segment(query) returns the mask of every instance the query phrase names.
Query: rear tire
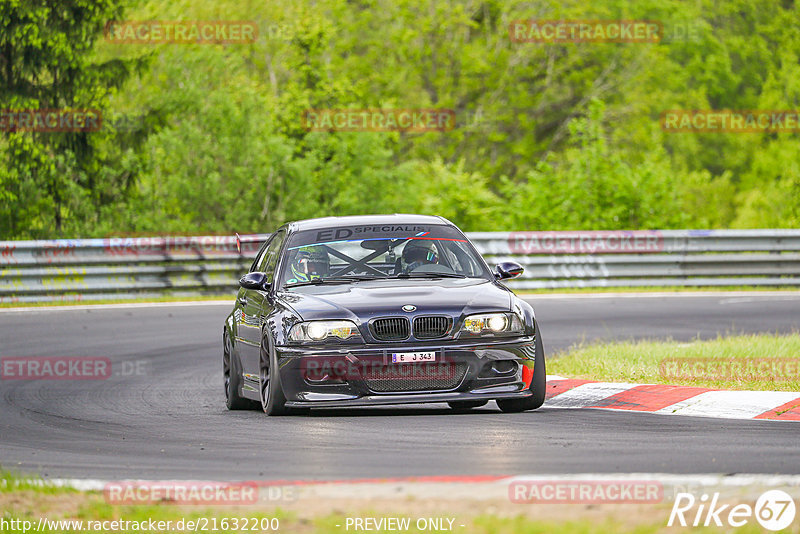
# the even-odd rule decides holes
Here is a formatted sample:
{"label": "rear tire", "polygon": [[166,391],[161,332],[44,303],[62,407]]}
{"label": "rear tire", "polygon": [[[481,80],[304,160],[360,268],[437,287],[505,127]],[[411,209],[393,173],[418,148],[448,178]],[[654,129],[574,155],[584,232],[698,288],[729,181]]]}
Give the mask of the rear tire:
{"label": "rear tire", "polygon": [[448,404],[452,410],[456,412],[461,413],[467,412],[475,408],[481,407],[487,404],[489,400],[477,400],[473,401],[458,401],[448,402]]}
{"label": "rear tire", "polygon": [[501,411],[508,413],[516,413],[539,408],[544,403],[546,390],[546,367],[543,346],[538,330],[537,329],[536,351],[533,377],[529,388],[533,395],[520,399],[498,399],[496,402]]}
{"label": "rear tire", "polygon": [[269,333],[265,333],[262,337],[260,353],[261,353],[259,369],[259,386],[262,410],[268,415],[273,416],[284,415],[289,412],[285,405],[286,400],[281,387],[277,365],[277,359],[271,347],[269,337]]}
{"label": "rear tire", "polygon": [[233,354],[230,337],[226,329],[223,333],[223,372],[226,402],[226,407],[230,410],[246,410],[253,409],[258,405],[250,399],[243,398],[240,393],[241,389],[242,375],[240,362]]}

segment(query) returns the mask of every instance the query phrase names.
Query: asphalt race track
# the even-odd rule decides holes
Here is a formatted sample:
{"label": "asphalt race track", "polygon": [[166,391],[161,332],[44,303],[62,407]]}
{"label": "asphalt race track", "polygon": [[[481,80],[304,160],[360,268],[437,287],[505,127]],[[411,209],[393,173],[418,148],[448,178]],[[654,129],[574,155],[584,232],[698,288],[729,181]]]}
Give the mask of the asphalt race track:
{"label": "asphalt race track", "polygon": [[[225,409],[221,375],[221,324],[231,305],[208,303],[198,305],[138,306],[74,310],[0,311],[0,356],[98,356],[112,359],[113,376],[103,381],[0,381],[0,464],[4,468],[56,477],[115,479],[341,479],[437,475],[596,473],[800,473],[800,425],[786,422],[725,420],[588,410],[543,409],[523,414],[501,414],[493,403],[470,414],[456,415],[440,405],[312,412],[310,416],[270,418],[258,412],[229,412]],[[733,332],[788,332],[800,329],[800,293],[764,294],[731,294],[629,297],[613,296],[532,296],[548,354],[582,340],[653,337],[683,340]]]}

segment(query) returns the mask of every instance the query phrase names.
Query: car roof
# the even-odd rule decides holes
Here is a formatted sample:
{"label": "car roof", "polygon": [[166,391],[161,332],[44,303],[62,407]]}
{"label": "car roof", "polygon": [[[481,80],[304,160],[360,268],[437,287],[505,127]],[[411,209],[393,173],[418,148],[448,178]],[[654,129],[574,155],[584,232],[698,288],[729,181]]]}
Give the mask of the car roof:
{"label": "car roof", "polygon": [[380,224],[440,224],[453,225],[449,221],[439,216],[408,214],[393,214],[389,215],[365,215],[333,217],[327,217],[295,221],[287,224],[290,230],[295,231],[310,230],[333,227]]}

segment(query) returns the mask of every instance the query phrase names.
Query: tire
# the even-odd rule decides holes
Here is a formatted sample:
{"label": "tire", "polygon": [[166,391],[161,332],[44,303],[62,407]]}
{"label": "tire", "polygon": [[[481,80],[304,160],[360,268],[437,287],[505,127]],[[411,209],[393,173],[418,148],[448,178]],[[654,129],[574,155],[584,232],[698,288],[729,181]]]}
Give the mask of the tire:
{"label": "tire", "polygon": [[472,409],[480,407],[486,405],[488,402],[488,400],[477,400],[473,401],[458,401],[448,402],[449,407],[459,413],[463,412],[467,412]]}
{"label": "tire", "polygon": [[285,405],[286,400],[281,387],[277,365],[277,360],[271,345],[269,338],[269,333],[263,333],[262,338],[260,351],[259,378],[259,389],[262,409],[267,415],[274,416],[284,415],[289,412]]}
{"label": "tire", "polygon": [[529,388],[532,392],[531,396],[520,399],[498,399],[496,402],[501,411],[507,413],[516,413],[539,408],[544,403],[546,390],[546,370],[545,357],[540,335],[537,330],[536,353],[534,367],[534,374]]}
{"label": "tire", "polygon": [[255,408],[258,405],[251,400],[242,397],[240,393],[242,377],[240,361],[232,355],[232,344],[226,328],[223,333],[223,373],[226,403],[227,410],[247,410]]}

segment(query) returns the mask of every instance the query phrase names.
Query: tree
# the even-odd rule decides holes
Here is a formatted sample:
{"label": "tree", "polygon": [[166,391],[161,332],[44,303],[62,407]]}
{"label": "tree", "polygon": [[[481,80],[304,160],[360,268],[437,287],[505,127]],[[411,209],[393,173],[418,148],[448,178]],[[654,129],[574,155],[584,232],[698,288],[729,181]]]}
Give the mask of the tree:
{"label": "tree", "polygon": [[[106,24],[123,15],[119,0],[3,0],[0,8],[0,109],[14,111],[59,110],[62,115],[75,118],[68,112],[79,110],[98,110],[101,115],[97,125],[102,128],[102,111],[109,95],[123,84],[133,70],[142,67],[146,59],[125,60],[120,58],[98,61],[94,56],[94,44]],[[116,134],[108,128],[100,131],[82,130],[75,124],[58,128],[65,131],[25,131],[16,124],[5,125],[0,146],[0,236],[46,236],[59,235],[86,219],[92,219],[100,207],[127,193],[132,178],[103,146]]]}

